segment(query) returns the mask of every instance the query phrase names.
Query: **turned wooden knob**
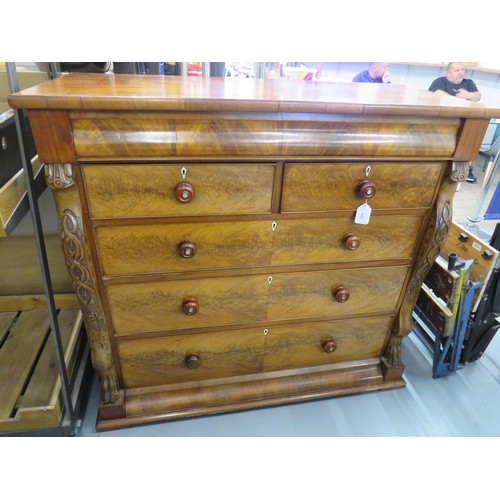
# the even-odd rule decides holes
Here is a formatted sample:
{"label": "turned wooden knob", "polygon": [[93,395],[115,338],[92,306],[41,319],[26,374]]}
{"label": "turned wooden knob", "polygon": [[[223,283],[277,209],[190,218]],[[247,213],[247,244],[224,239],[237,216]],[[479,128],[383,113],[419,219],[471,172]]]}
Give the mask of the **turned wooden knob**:
{"label": "turned wooden knob", "polygon": [[190,369],[195,369],[199,367],[200,365],[200,357],[194,354],[192,354],[185,357],[185,366]]}
{"label": "turned wooden knob", "polygon": [[179,242],[178,248],[178,252],[180,256],[186,259],[189,259],[193,257],[196,253],[196,247],[194,243],[188,240],[180,243]]}
{"label": "turned wooden knob", "polygon": [[322,347],[325,353],[330,353],[334,352],[337,348],[337,344],[335,340],[333,339],[328,339],[322,343]]}
{"label": "turned wooden knob", "polygon": [[194,199],[195,195],[195,191],[193,185],[188,182],[181,182],[175,186],[174,193],[175,197],[179,202],[184,203],[189,203]]}
{"label": "turned wooden knob", "polygon": [[344,303],[349,299],[350,295],[349,291],[345,288],[345,287],[341,286],[336,288],[333,292],[333,296],[336,301],[340,303]]}
{"label": "turned wooden knob", "polygon": [[359,184],[357,188],[357,195],[364,199],[369,199],[373,197],[375,195],[376,191],[376,187],[374,183],[368,180],[364,180],[359,183]]}
{"label": "turned wooden knob", "polygon": [[353,233],[347,233],[343,238],[343,243],[345,248],[349,250],[356,250],[359,246],[361,242],[361,238]]}
{"label": "turned wooden knob", "polygon": [[185,315],[191,316],[195,315],[199,310],[199,304],[197,300],[195,299],[187,299],[183,301],[182,306],[183,311]]}

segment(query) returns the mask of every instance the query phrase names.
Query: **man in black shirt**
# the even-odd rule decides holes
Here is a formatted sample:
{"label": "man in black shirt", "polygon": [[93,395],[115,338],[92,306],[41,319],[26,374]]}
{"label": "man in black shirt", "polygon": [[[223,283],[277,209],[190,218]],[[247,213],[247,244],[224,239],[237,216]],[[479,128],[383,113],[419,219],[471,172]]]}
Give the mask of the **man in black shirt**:
{"label": "man in black shirt", "polygon": [[460,98],[476,102],[481,99],[481,94],[478,90],[473,80],[464,78],[465,72],[465,68],[463,63],[450,62],[447,67],[446,76],[435,79],[430,86],[428,90],[433,92],[444,93]]}
{"label": "man in black shirt", "polygon": [[[431,84],[428,90],[439,93],[451,95],[455,97],[476,102],[481,99],[481,94],[478,90],[473,80],[464,78],[465,72],[465,67],[463,63],[455,62],[450,62],[447,67],[446,76],[435,79]],[[473,173],[473,167],[469,164],[469,171],[467,179],[467,182],[476,182],[476,179]]]}

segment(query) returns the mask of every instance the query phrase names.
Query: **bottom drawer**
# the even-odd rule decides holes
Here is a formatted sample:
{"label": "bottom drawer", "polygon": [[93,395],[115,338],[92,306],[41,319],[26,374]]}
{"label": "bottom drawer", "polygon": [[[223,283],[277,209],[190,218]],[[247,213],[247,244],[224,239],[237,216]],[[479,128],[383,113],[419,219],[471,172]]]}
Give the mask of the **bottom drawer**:
{"label": "bottom drawer", "polygon": [[381,316],[324,322],[318,322],[188,335],[178,335],[166,337],[118,342],[118,348],[125,388],[132,388],[197,381],[280,370],[285,370],[375,358],[380,356],[393,316]]}

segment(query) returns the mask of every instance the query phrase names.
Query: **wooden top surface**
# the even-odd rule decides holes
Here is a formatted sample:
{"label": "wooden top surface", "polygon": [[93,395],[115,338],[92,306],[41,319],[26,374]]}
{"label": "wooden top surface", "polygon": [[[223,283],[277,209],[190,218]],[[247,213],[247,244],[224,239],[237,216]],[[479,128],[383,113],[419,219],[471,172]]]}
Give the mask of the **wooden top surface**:
{"label": "wooden top surface", "polygon": [[109,110],[143,110],[198,111],[237,111],[370,114],[489,118],[500,117],[500,109],[447,96],[394,84],[341,83],[316,81],[227,78],[182,77],[174,76],[71,73],[9,96],[8,101],[13,108],[34,109]]}

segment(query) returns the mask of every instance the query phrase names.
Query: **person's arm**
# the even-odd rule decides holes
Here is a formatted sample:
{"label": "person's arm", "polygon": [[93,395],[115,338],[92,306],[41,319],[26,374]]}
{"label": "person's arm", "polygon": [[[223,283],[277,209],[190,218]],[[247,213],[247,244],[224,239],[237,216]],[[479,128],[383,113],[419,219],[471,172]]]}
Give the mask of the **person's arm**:
{"label": "person's arm", "polygon": [[439,89],[436,90],[432,92],[436,93],[449,96],[449,94],[443,90]]}
{"label": "person's arm", "polygon": [[475,102],[479,101],[481,98],[481,92],[478,91],[470,92],[462,88],[457,92],[456,97],[463,99],[469,100]]}

